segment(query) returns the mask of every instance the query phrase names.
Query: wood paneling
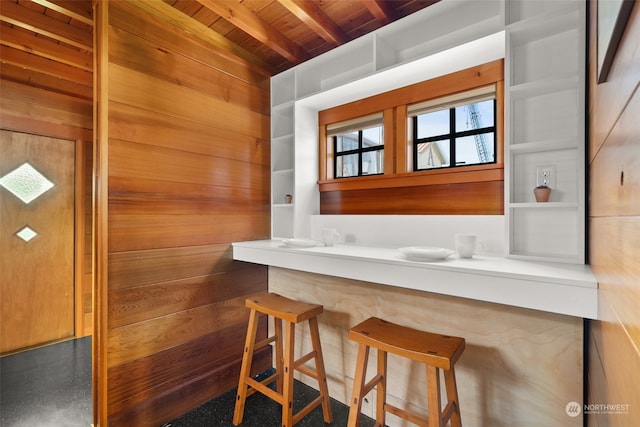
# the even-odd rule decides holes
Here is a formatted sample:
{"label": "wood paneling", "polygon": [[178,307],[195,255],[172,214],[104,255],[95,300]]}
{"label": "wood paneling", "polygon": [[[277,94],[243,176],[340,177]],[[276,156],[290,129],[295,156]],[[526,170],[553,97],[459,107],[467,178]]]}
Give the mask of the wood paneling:
{"label": "wood paneling", "polygon": [[[267,290],[267,269],[261,266],[233,262],[229,242],[269,237],[269,107],[268,77],[208,49],[206,41],[163,20],[153,19],[138,2],[110,2],[108,8],[108,63],[102,64],[107,112],[101,123],[105,128],[102,148],[107,155],[108,193],[100,211],[107,213],[107,249],[98,257],[107,267],[105,299],[102,303],[107,327],[105,340],[106,424],[115,425],[158,426],[236,385],[248,315],[244,299]],[[271,365],[269,350],[256,355],[256,372]],[[260,333],[266,334],[266,323]]]}
{"label": "wood paneling", "polygon": [[[348,339],[348,329],[371,316],[375,316],[413,328],[466,338],[466,347],[456,366],[456,371],[463,426],[551,426],[582,427],[582,418],[568,418],[564,409],[568,402],[581,400],[583,390],[580,379],[582,372],[582,319],[408,289],[271,267],[269,274],[269,289],[291,298],[324,305],[324,312],[318,319],[331,397],[344,403],[350,400],[357,356],[357,344]],[[426,415],[426,373],[424,365],[407,361],[390,355],[387,389],[390,403]],[[371,417],[375,412],[375,393],[371,393],[362,411]],[[302,344],[295,354],[303,354],[310,348],[308,332],[303,330]],[[391,426],[406,426],[405,422],[389,415],[386,423]],[[369,362],[369,372],[375,372],[376,352],[372,352]],[[315,380],[300,376],[312,386]]]}
{"label": "wood paneling", "polygon": [[[53,127],[58,126],[69,128],[92,129],[92,105],[90,101],[76,98],[71,96],[51,93],[37,88],[33,88],[4,80],[0,80],[0,91],[2,95],[0,107],[2,114],[4,127],[4,116],[27,119],[48,124]],[[66,134],[67,138],[76,134],[70,129]],[[59,135],[54,131],[49,131],[48,134],[56,134],[59,138],[65,135]]]}
{"label": "wood paneling", "polygon": [[433,185],[342,191],[322,192],[320,196],[321,214],[404,214],[465,215],[502,215],[504,207],[503,196],[504,186],[503,181],[491,181],[489,182]]}
{"label": "wood paneling", "polygon": [[590,198],[589,210],[592,217],[637,215],[640,213],[640,190],[639,157],[640,146],[638,142],[638,119],[640,115],[640,97],[637,93],[629,101],[607,138],[606,145],[602,146],[590,165],[591,183],[591,192],[599,196]]}
{"label": "wood paneling", "polygon": [[626,405],[622,412],[610,411],[594,408],[588,415],[588,426],[632,427],[636,425],[640,415],[640,391],[638,387],[640,364],[640,240],[640,214],[638,166],[640,162],[640,128],[637,123],[640,112],[640,76],[638,72],[640,61],[640,5],[636,2],[606,83],[595,84],[596,44],[596,2],[591,2],[590,59],[590,88],[589,119],[590,131],[589,254],[590,262],[599,284],[600,321],[591,321],[589,341],[589,376],[588,403],[592,405]]}

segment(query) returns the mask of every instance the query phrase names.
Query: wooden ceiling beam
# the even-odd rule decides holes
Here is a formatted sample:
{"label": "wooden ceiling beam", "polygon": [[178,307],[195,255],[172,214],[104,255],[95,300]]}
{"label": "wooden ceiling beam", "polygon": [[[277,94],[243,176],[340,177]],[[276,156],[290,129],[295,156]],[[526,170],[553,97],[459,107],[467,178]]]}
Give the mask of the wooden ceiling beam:
{"label": "wooden ceiling beam", "polygon": [[289,39],[255,14],[252,10],[240,3],[233,1],[205,0],[196,0],[201,4],[226,20],[230,23],[259,41],[288,60],[294,63],[299,63],[311,58],[310,55],[298,45]]}
{"label": "wooden ceiling beam", "polygon": [[314,3],[309,1],[291,0],[278,0],[279,3],[327,42],[337,46],[348,42],[349,38],[345,32],[338,26]]}
{"label": "wooden ceiling beam", "polygon": [[270,75],[274,74],[274,69],[270,64],[256,55],[243,48],[205,25],[190,17],[182,13],[177,13],[173,7],[161,0],[147,0],[143,1],[136,1],[129,4],[133,7],[138,7],[151,15],[180,29],[215,47],[219,53],[232,60],[240,60],[252,65],[255,70],[265,75]]}
{"label": "wooden ceiling beam", "polygon": [[39,56],[33,55],[11,47],[4,46],[0,46],[0,55],[2,62],[10,64],[57,78],[74,82],[84,85],[89,86],[93,84],[92,72],[83,70],[69,65],[53,61]]}
{"label": "wooden ceiling beam", "polygon": [[33,33],[16,26],[11,26],[5,23],[0,23],[0,45],[11,47],[32,54],[75,67],[91,72],[93,69],[93,58],[91,52],[82,51],[64,44],[57,43],[48,38],[40,37],[36,37]]}
{"label": "wooden ceiling beam", "polygon": [[395,19],[395,15],[392,8],[389,6],[385,0],[361,0],[362,2],[377,20],[383,25],[385,25],[391,22]]}
{"label": "wooden ceiling beam", "polygon": [[93,20],[91,11],[84,10],[78,7],[78,2],[59,0],[30,0],[33,2],[69,17],[89,25],[93,25]]}
{"label": "wooden ceiling beam", "polygon": [[91,33],[72,26],[32,10],[9,1],[3,1],[0,11],[0,20],[51,38],[58,41],[90,52],[93,51],[93,38]]}

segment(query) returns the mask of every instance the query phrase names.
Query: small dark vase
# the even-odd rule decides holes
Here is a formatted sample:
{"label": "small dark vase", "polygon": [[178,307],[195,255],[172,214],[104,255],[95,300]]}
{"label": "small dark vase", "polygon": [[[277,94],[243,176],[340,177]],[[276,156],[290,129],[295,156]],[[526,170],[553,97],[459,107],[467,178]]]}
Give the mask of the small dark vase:
{"label": "small dark vase", "polygon": [[551,188],[547,186],[542,185],[535,188],[534,191],[535,198],[537,202],[548,202],[551,192]]}

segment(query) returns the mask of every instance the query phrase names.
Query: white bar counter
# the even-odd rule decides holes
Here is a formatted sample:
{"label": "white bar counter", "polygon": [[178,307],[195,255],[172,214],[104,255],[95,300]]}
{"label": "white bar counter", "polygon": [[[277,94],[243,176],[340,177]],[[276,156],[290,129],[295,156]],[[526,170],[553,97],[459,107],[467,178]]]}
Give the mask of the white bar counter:
{"label": "white bar counter", "polygon": [[368,282],[490,302],[570,316],[594,319],[598,319],[598,284],[588,265],[524,261],[494,256],[475,255],[472,259],[460,259],[455,254],[441,261],[419,262],[406,260],[397,248],[350,245],[346,244],[327,247],[322,245],[306,248],[294,248],[285,246],[280,240],[262,240],[233,243],[233,258],[236,260]]}

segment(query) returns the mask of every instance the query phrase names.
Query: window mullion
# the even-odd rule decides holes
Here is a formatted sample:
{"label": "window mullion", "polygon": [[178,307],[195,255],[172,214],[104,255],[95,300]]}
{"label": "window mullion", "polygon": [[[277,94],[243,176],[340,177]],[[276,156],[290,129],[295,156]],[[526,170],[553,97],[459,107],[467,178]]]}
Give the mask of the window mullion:
{"label": "window mullion", "polygon": [[363,131],[359,129],[358,134],[358,176],[362,176],[363,164],[363,157],[362,153],[363,143]]}
{"label": "window mullion", "polygon": [[456,155],[456,142],[455,144],[456,138],[455,134],[456,118],[455,113],[456,109],[451,107],[450,111],[449,120],[450,128],[449,126],[450,133],[449,137],[450,145],[450,155],[449,168],[457,166]]}

